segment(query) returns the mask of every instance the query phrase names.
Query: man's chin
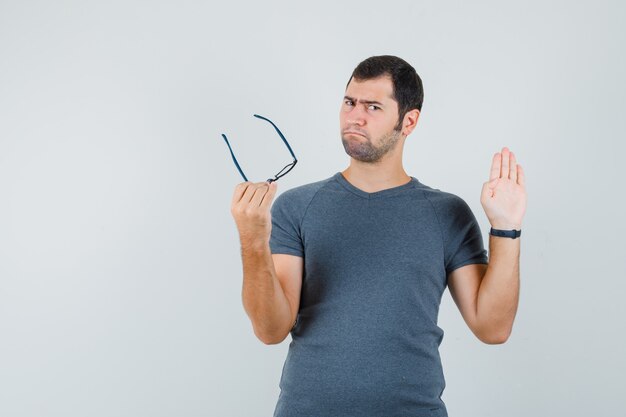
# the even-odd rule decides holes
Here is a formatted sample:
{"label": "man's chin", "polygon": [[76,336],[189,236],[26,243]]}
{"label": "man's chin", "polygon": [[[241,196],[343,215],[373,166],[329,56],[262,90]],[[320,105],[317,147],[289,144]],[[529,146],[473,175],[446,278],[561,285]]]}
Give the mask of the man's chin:
{"label": "man's chin", "polygon": [[363,152],[359,152],[359,147],[351,146],[352,145],[344,140],[343,142],[345,153],[350,157],[358,161],[363,162],[375,162],[370,155],[364,155]]}
{"label": "man's chin", "polygon": [[361,142],[365,141],[366,142],[370,142],[369,138],[367,136],[355,133],[346,133],[348,134],[344,134],[343,139],[345,140],[349,140]]}

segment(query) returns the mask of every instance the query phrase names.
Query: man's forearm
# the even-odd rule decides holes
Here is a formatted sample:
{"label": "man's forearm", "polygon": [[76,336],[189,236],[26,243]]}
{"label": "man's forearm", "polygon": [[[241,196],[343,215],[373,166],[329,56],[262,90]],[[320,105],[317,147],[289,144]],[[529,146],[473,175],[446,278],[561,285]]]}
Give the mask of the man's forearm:
{"label": "man's forearm", "polygon": [[483,338],[498,343],[502,343],[507,340],[511,332],[519,301],[519,289],[520,285],[519,272],[520,239],[497,237],[489,235],[490,254],[488,267],[481,283],[477,297],[477,320]]}
{"label": "man's forearm", "polygon": [[276,274],[269,246],[266,242],[266,244],[242,245],[241,250],[243,266],[243,276],[242,299],[245,310],[251,320],[256,336],[265,343],[270,344],[282,342],[291,328],[291,313],[289,303],[281,286]]}

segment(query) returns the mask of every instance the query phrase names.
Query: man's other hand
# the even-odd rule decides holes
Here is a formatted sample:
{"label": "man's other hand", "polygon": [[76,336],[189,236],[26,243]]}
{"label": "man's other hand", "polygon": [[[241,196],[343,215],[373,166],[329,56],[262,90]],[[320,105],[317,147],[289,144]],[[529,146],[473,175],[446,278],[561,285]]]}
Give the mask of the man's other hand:
{"label": "man's other hand", "polygon": [[271,220],[270,207],[276,193],[277,187],[276,182],[268,183],[267,181],[263,182],[254,183],[247,181],[236,185],[231,204],[231,213],[233,216],[239,232],[242,248],[247,246],[268,243],[270,238],[271,228]]}

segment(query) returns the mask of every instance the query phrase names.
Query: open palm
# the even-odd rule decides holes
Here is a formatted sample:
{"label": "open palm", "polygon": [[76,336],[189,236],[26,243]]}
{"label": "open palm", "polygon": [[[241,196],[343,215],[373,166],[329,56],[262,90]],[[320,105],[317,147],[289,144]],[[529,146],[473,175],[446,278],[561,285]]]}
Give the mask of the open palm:
{"label": "open palm", "polygon": [[527,197],[525,187],[525,176],[521,165],[517,164],[515,155],[505,146],[501,152],[495,153],[492,162],[489,181],[484,183],[481,194],[481,203],[490,222],[492,227],[496,229],[510,230],[514,229],[520,230],[523,217],[525,213]]}

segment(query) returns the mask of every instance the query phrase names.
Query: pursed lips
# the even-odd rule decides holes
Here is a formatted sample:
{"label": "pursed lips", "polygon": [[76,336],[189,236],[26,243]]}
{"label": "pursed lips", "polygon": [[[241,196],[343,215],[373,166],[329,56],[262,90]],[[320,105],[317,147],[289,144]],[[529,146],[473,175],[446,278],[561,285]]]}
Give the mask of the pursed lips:
{"label": "pursed lips", "polygon": [[344,131],[344,134],[350,134],[357,135],[365,137],[365,135],[361,133],[352,131]]}

